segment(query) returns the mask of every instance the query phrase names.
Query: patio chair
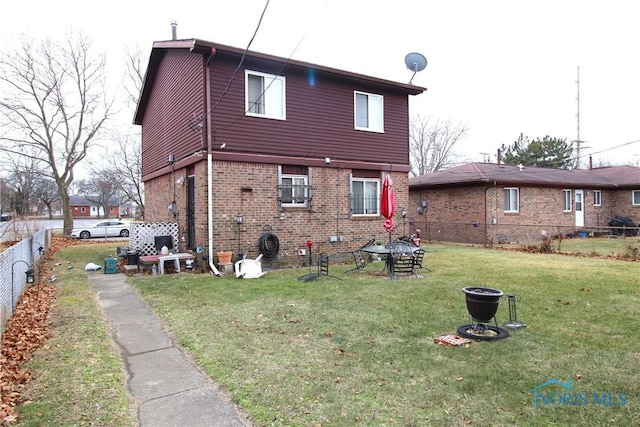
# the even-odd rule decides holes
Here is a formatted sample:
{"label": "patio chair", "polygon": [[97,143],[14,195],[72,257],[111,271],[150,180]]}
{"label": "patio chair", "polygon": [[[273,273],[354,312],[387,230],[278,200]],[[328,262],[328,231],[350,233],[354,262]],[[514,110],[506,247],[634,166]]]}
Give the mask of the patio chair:
{"label": "patio chair", "polygon": [[428,271],[431,272],[431,270],[427,267],[423,267],[423,262],[424,256],[426,252],[424,249],[420,248],[420,249],[414,252],[414,260],[415,268],[419,268],[421,269],[423,268]]}
{"label": "patio chair", "polygon": [[318,259],[318,269],[317,273],[312,273],[302,276],[297,279],[300,281],[305,282],[316,279],[321,276],[325,276],[334,278],[339,280],[343,280],[336,276],[329,274],[329,255],[321,254]]}
{"label": "patio chair", "polygon": [[400,276],[404,275],[406,276],[413,275],[418,276],[416,270],[416,257],[412,255],[400,254],[393,256],[393,276]]}
{"label": "patio chair", "polygon": [[369,246],[371,246],[375,243],[375,239],[371,239],[359,248],[351,252],[354,259],[355,267],[351,269],[345,271],[345,273],[350,271],[357,270],[363,270],[370,261],[370,255],[363,256],[362,252],[362,248]]}
{"label": "patio chair", "polygon": [[235,265],[236,277],[239,278],[241,277],[247,279],[256,278],[260,278],[266,273],[262,271],[261,260],[264,254],[261,254],[254,260],[244,258],[236,262]]}

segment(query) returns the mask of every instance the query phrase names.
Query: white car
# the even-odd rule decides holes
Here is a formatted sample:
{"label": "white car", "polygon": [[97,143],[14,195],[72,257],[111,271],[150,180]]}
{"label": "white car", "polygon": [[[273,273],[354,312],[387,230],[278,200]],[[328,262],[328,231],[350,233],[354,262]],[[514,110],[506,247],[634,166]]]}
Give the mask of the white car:
{"label": "white car", "polygon": [[71,237],[82,239],[88,239],[94,237],[129,237],[129,224],[121,221],[103,221],[92,226],[81,228],[74,228],[71,232]]}

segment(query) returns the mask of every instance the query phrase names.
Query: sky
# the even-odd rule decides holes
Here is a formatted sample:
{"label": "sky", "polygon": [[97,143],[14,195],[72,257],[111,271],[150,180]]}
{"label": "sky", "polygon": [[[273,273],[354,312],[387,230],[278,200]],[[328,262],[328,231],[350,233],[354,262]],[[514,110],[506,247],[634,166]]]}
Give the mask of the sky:
{"label": "sky", "polygon": [[532,139],[548,136],[580,142],[585,166],[591,153],[594,164],[640,164],[640,57],[638,53],[640,2],[633,0],[594,1],[590,0],[456,0],[281,0],[137,1],[114,0],[103,5],[73,0],[50,1],[34,0],[4,4],[0,52],[15,45],[23,33],[35,38],[56,38],[70,31],[79,31],[93,39],[95,46],[106,51],[115,76],[124,62],[126,48],[140,47],[147,59],[154,41],[171,39],[171,21],[177,21],[177,38],[194,38],[244,48],[250,43],[266,4],[267,8],[250,50],[405,83],[410,81],[414,73],[406,68],[404,58],[409,52],[419,52],[429,61],[426,69],[413,77],[413,84],[427,88],[425,93],[410,98],[410,115],[462,124],[469,130],[457,146],[457,156],[469,161],[495,160],[498,147],[514,143],[521,133]]}

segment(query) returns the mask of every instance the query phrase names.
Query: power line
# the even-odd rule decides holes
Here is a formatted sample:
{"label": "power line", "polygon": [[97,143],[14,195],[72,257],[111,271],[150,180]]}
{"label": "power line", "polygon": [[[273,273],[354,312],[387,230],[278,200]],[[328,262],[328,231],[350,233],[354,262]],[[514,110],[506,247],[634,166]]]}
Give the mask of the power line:
{"label": "power line", "polygon": [[210,115],[219,104],[227,93],[230,87],[242,65],[245,59],[249,49],[254,40],[261,25],[265,14],[269,5],[269,0],[267,0],[255,30],[248,44],[244,50],[240,61],[227,85],[225,89],[221,94],[219,98],[216,102],[206,114],[205,116]]}
{"label": "power line", "polygon": [[[274,76],[275,77],[280,77],[284,69],[289,63],[289,62],[304,40],[309,31],[309,26],[294,48],[283,63]],[[245,116],[252,106],[249,106],[249,108],[239,115],[232,122],[221,128],[218,130],[224,130],[229,128],[234,125]],[[267,86],[262,90],[261,94],[257,98],[258,100],[263,96],[273,83],[277,79],[272,78]],[[326,6],[326,1],[323,6]],[[215,129],[214,134],[215,136]]]}
{"label": "power line", "polygon": [[588,156],[596,154],[600,154],[604,152],[611,151],[615,149],[634,144],[640,142],[640,139],[628,142],[615,146],[598,151],[592,152],[584,156]]}

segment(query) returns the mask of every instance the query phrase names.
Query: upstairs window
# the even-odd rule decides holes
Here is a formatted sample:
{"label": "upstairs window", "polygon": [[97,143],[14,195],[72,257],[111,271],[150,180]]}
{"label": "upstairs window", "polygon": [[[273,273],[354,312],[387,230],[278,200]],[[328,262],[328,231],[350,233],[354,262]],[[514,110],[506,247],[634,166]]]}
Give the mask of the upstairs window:
{"label": "upstairs window", "polygon": [[362,130],[366,130],[376,132],[384,132],[383,96],[355,91],[354,94],[354,105],[355,129]]}
{"label": "upstairs window", "polygon": [[270,118],[283,120],[286,119],[285,96],[285,77],[273,75],[247,70],[245,72],[246,79],[245,86],[245,107],[246,115]]}
{"label": "upstairs window", "polygon": [[563,210],[564,212],[568,212],[572,211],[572,190],[568,189],[564,189],[566,190],[563,190]]}
{"label": "upstairs window", "polygon": [[504,188],[504,212],[519,212],[519,188]]}
{"label": "upstairs window", "polygon": [[279,199],[281,207],[310,207],[311,193],[311,188],[309,184],[309,172],[307,167],[303,166],[298,166],[284,165],[279,168]]}
{"label": "upstairs window", "polygon": [[353,216],[363,216],[367,215],[376,216],[380,214],[380,181],[379,172],[373,171],[365,171],[354,170],[351,177],[352,213]]}
{"label": "upstairs window", "polygon": [[594,206],[601,206],[601,191],[599,190],[594,190],[593,193],[593,202]]}

